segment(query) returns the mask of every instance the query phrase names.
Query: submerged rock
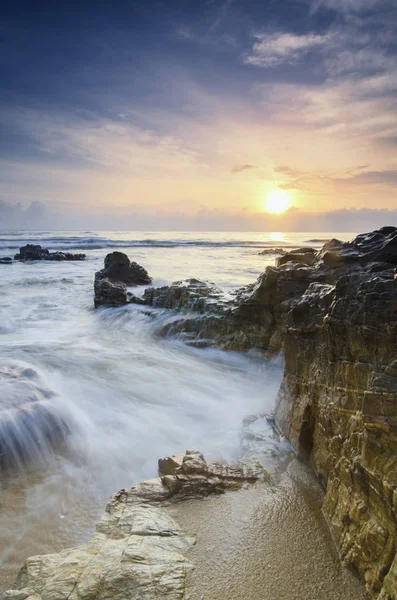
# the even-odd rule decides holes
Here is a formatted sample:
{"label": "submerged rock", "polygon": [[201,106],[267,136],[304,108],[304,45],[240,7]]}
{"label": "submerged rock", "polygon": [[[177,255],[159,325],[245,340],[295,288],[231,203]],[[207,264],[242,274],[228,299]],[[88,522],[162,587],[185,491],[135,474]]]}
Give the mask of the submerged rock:
{"label": "submerged rock", "polygon": [[134,286],[149,285],[152,281],[146,270],[141,266],[135,262],[131,262],[126,254],[119,252],[112,252],[105,257],[103,269],[95,273],[94,286],[94,303],[95,307],[104,306],[121,306],[127,304],[130,299],[127,290],[127,286]]}
{"label": "submerged rock", "polygon": [[25,261],[37,260],[58,261],[80,261],[85,260],[86,256],[85,254],[74,254],[66,252],[59,252],[61,251],[51,252],[47,248],[42,248],[40,245],[28,244],[20,248],[19,253],[14,256],[14,260]]}
{"label": "submerged rock", "polygon": [[285,250],[283,248],[277,247],[273,247],[275,248],[266,248],[257,254],[260,256],[275,255],[285,254]]}
{"label": "submerged rock", "polygon": [[195,540],[187,538],[175,520],[171,518],[165,507],[173,502],[222,493],[228,489],[239,489],[246,482],[252,482],[259,478],[254,472],[246,474],[239,469],[218,465],[208,465],[200,453],[188,450],[185,455],[159,460],[159,477],[144,482],[127,490],[123,489],[111,498],[91,540],[79,547],[65,550],[59,553],[28,558],[20,572],[16,582],[16,589],[3,592],[1,600],[58,600],[66,598],[70,600],[148,600],[155,599],[180,600],[185,597],[185,585],[186,573],[193,567],[184,556]]}

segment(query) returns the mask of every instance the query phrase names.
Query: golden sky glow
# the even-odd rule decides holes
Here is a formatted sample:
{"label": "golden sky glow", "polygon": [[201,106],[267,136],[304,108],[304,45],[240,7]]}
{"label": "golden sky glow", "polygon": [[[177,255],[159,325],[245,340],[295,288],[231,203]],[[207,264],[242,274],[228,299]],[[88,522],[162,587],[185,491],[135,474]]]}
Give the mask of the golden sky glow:
{"label": "golden sky glow", "polygon": [[[63,227],[157,228],[219,227],[226,230],[236,227],[299,227],[316,226],[329,230],[325,215],[340,211],[335,224],[346,227],[354,220],[361,222],[350,230],[375,226],[397,220],[397,51],[394,43],[396,19],[395,0],[309,0],[301,3],[301,12],[286,11],[283,2],[212,0],[201,4],[172,1],[164,3],[139,0],[128,4],[129,19],[122,10],[102,4],[93,14],[87,3],[79,4],[88,21],[74,21],[75,33],[52,12],[43,33],[40,15],[33,10],[26,14],[26,26],[37,43],[30,44],[31,35],[17,37],[11,33],[20,27],[21,10],[18,2],[7,28],[3,55],[12,57],[12,70],[21,78],[8,78],[8,64],[4,63],[6,91],[0,104],[0,127],[3,143],[0,149],[0,227],[49,226],[53,221]],[[88,24],[93,36],[83,37],[84,22]],[[376,23],[367,11],[376,8]],[[70,39],[79,40],[71,54]],[[45,90],[37,81],[46,82]],[[98,52],[98,44],[107,51]]]}

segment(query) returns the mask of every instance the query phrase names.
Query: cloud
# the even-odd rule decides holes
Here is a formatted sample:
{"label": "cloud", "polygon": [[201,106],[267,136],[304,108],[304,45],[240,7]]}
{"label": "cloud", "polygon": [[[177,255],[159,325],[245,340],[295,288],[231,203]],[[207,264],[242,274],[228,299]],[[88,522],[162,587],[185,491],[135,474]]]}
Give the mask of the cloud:
{"label": "cloud", "polygon": [[69,206],[49,207],[39,203],[25,207],[19,204],[12,206],[0,203],[1,229],[14,228],[32,229],[91,230],[180,231],[245,231],[262,232],[268,231],[345,232],[359,233],[386,225],[397,225],[397,210],[377,209],[359,209],[350,208],[326,212],[307,212],[296,209],[290,210],[280,215],[273,215],[262,212],[252,212],[244,209],[236,210],[215,209],[210,207],[199,207],[189,213],[181,206],[176,206],[167,211],[160,205],[153,211],[143,204],[134,205],[128,209],[116,207],[112,210],[104,206],[101,210],[85,208],[79,211]]}
{"label": "cloud", "polygon": [[395,0],[314,0],[310,2],[314,12],[323,7],[345,13],[359,13],[375,9],[389,4],[391,5]]}
{"label": "cloud", "polygon": [[303,56],[311,50],[317,47],[325,46],[329,40],[329,34],[323,35],[312,33],[304,35],[298,35],[291,33],[256,33],[254,36],[255,41],[250,52],[244,56],[244,62],[247,64],[265,68],[270,68],[285,64],[291,64],[296,62]]}
{"label": "cloud", "polygon": [[231,171],[233,173],[239,173],[248,170],[254,169],[258,168],[254,165],[248,164],[241,164],[243,165],[238,165],[232,168]]}
{"label": "cloud", "polygon": [[397,169],[383,170],[375,171],[368,169],[368,165],[359,165],[339,174],[331,173],[325,174],[301,171],[286,166],[280,167],[276,167],[274,171],[281,174],[283,181],[279,183],[279,188],[287,190],[299,190],[307,192],[314,192],[319,194],[328,192],[330,194],[340,191],[346,191],[353,186],[359,188],[370,185],[372,186],[395,188],[397,194]]}
{"label": "cloud", "polygon": [[0,201],[0,229],[8,228],[21,227],[34,228],[41,225],[41,224],[46,217],[47,211],[46,207],[40,201],[34,201],[26,206],[18,202],[16,203],[12,203]]}
{"label": "cloud", "polygon": [[376,171],[368,171],[344,178],[335,178],[331,179],[334,183],[338,183],[342,182],[344,183],[356,185],[356,184],[363,185],[383,185],[392,187],[397,189],[397,169],[392,170]]}

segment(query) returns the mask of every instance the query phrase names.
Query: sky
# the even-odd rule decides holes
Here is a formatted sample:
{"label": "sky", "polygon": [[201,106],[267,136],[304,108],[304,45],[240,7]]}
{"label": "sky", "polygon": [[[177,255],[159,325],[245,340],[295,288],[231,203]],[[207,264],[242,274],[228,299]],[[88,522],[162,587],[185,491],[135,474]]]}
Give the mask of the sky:
{"label": "sky", "polygon": [[[397,223],[397,0],[134,0],[67,2],[3,1],[0,13],[0,227],[80,229],[357,231]],[[266,213],[267,199],[276,190],[287,194],[292,207],[280,215]]]}

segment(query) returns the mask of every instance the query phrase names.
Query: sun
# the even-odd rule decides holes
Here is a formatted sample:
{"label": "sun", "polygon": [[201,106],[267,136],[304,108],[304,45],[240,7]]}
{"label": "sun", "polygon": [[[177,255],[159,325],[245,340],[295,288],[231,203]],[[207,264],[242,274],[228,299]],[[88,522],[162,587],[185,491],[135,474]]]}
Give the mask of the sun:
{"label": "sun", "polygon": [[291,199],[290,195],[288,191],[279,189],[275,189],[268,193],[265,206],[265,210],[270,213],[275,213],[279,214],[284,212],[288,210],[292,205]]}

